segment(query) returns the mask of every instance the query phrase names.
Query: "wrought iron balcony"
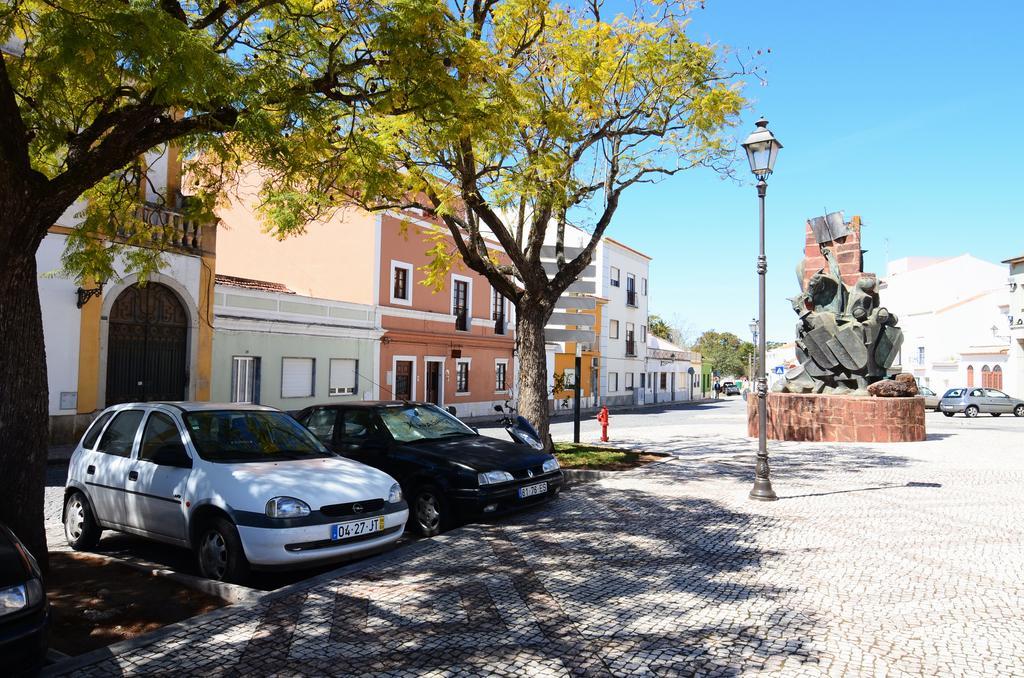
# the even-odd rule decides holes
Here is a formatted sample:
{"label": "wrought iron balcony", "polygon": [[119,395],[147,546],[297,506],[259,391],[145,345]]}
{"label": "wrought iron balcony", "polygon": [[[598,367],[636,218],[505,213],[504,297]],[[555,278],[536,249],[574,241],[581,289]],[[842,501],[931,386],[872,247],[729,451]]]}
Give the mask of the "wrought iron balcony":
{"label": "wrought iron balcony", "polygon": [[456,318],[456,329],[460,331],[469,331],[469,316],[467,308],[456,308],[455,314]]}

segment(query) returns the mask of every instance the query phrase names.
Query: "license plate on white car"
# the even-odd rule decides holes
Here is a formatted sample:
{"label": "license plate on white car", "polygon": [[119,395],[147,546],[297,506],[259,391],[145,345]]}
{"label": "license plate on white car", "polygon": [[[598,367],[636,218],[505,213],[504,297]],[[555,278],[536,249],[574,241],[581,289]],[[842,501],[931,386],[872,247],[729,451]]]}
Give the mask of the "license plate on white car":
{"label": "license plate on white car", "polygon": [[337,524],[331,526],[331,540],[336,541],[370,534],[384,530],[384,516],[379,516],[356,521],[348,522]]}
{"label": "license plate on white car", "polygon": [[547,493],[547,482],[542,482],[537,484],[522,487],[518,489],[518,495],[520,499]]}

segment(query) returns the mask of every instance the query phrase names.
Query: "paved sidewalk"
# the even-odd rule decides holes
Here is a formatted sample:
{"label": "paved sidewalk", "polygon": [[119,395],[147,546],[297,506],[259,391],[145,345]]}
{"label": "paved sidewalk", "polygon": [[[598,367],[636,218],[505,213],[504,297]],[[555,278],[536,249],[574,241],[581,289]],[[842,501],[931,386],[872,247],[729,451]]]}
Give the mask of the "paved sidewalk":
{"label": "paved sidewalk", "polygon": [[753,460],[749,439],[720,435],[722,421],[675,436],[665,431],[645,445],[677,451],[676,459],[576,489],[544,508],[494,525],[464,528],[437,539],[421,541],[349,569],[267,595],[257,604],[233,607],[118,647],[77,670],[82,675],[168,674],[239,675],[555,675],[1019,675],[1024,673],[1024,528],[1020,519],[1024,466],[1018,435],[979,432],[913,444],[853,445],[772,444],[778,503],[762,504],[746,500]]}

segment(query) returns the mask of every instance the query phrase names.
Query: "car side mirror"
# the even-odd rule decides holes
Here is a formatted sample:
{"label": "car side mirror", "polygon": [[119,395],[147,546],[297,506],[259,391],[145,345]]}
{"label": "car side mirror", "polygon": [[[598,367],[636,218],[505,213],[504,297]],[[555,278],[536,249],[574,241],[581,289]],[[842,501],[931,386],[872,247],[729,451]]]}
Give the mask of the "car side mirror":
{"label": "car side mirror", "polygon": [[184,446],[180,443],[170,443],[164,445],[157,449],[153,457],[153,462],[158,465],[179,468],[189,469],[193,467],[192,461],[185,450]]}
{"label": "car side mirror", "polygon": [[444,409],[453,416],[456,416],[456,408],[453,406],[448,406]]}

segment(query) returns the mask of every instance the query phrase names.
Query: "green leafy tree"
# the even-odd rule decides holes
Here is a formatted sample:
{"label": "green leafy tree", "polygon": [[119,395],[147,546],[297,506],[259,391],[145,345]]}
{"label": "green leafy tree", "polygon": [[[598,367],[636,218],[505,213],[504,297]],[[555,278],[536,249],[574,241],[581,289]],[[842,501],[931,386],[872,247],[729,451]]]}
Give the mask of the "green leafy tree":
{"label": "green leafy tree", "polygon": [[694,347],[701,355],[704,363],[710,365],[712,370],[722,376],[734,376],[749,375],[749,359],[754,353],[754,344],[744,341],[732,333],[707,330],[699,337]]}
{"label": "green leafy tree", "polygon": [[173,142],[190,158],[202,152],[207,161],[199,175],[203,196],[185,207],[197,216],[209,209],[217,187],[211,167],[225,175],[247,161],[274,168],[275,200],[265,205],[269,221],[295,228],[293,204],[310,205],[307,195],[323,196],[327,189],[310,176],[312,191],[280,190],[305,158],[297,141],[317,137],[319,146],[345,143],[346,131],[362,116],[378,111],[391,116],[443,105],[455,86],[439,54],[445,54],[443,5],[409,2],[380,3],[369,0],[47,0],[8,0],[0,6],[0,236],[0,478],[0,518],[17,532],[45,567],[47,561],[42,512],[47,439],[47,380],[35,255],[50,226],[82,196],[88,199],[82,224],[70,237],[64,265],[74,278],[110,278],[117,256],[144,274],[160,266],[163,254],[154,245],[153,227],[141,220],[139,185],[145,175],[138,160],[147,150]]}
{"label": "green leafy tree", "polygon": [[[444,62],[458,90],[444,116],[411,114],[360,120],[343,152],[318,155],[317,172],[333,173],[324,186],[348,186],[347,196],[368,209],[416,208],[437,221],[452,236],[455,254],[516,306],[519,409],[546,438],[548,423],[544,329],[559,297],[591,261],[595,247],[613,220],[625,190],[701,166],[728,173],[735,153],[724,135],[744,105],[737,71],[727,69],[723,50],[687,36],[686,2],[635,2],[629,15],[602,16],[600,2],[558,5],[538,0],[494,0],[487,2],[451,2],[444,16],[443,41],[453,50]],[[566,248],[565,225],[577,225],[590,234],[578,251]],[[304,200],[291,203],[301,224],[300,211],[329,199],[328,193],[306,191]],[[488,255],[488,240],[496,240],[509,258],[506,265]],[[541,260],[544,245],[553,246],[557,265],[547,272]],[[430,268],[427,284],[441,284],[447,265]]]}
{"label": "green leafy tree", "polygon": [[649,316],[648,323],[648,331],[655,336],[671,341],[672,339],[673,331],[670,325],[658,315],[653,314]]}

